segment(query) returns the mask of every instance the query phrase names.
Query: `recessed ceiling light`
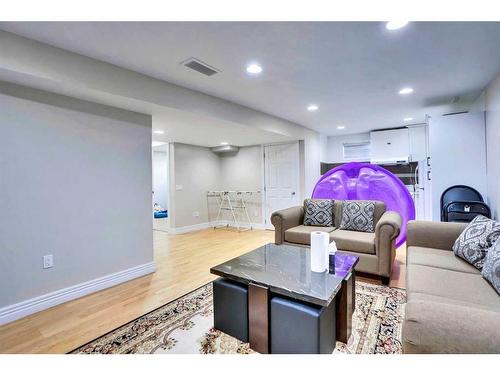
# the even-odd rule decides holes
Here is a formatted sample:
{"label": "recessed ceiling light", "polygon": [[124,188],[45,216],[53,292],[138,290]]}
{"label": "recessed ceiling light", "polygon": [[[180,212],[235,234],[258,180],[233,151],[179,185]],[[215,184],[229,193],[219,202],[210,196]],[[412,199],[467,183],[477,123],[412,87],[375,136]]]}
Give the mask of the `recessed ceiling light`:
{"label": "recessed ceiling light", "polygon": [[411,117],[406,117],[408,118],[404,118],[403,121],[405,122],[409,122],[413,120],[413,118]]}
{"label": "recessed ceiling light", "polygon": [[250,74],[259,74],[263,71],[262,67],[258,64],[256,63],[252,63],[247,66],[246,71]]}
{"label": "recessed ceiling light", "polygon": [[408,21],[390,21],[386,23],[386,29],[392,31],[400,29],[404,27],[408,24]]}
{"label": "recessed ceiling light", "polygon": [[164,131],[162,130],[156,130],[152,132],[155,134],[164,134]]}
{"label": "recessed ceiling light", "polygon": [[341,125],[340,125],[336,127],[338,128],[336,129],[340,130],[345,129],[345,126]]}
{"label": "recessed ceiling light", "polygon": [[312,104],[308,106],[307,109],[309,111],[316,111],[320,108],[317,105],[313,104]]}
{"label": "recessed ceiling light", "polygon": [[406,87],[399,90],[399,94],[402,95],[407,95],[413,93],[414,89],[410,87]]}
{"label": "recessed ceiling light", "polygon": [[227,142],[221,142],[220,145],[223,146],[230,144]]}

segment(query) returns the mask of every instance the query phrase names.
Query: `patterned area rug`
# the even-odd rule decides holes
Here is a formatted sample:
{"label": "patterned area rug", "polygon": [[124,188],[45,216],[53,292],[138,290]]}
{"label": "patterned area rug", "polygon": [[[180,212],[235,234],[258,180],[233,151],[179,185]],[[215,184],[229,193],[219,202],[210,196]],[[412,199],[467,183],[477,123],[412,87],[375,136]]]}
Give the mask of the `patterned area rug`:
{"label": "patterned area rug", "polygon": [[[240,341],[213,328],[212,301],[212,285],[208,284],[141,317],[71,352],[75,354],[125,354],[129,353],[170,354],[215,354],[219,353],[234,354],[247,354],[254,353],[247,344]],[[401,331],[406,297],[405,290],[356,282],[356,308],[353,317],[353,332],[347,345],[338,342],[334,353],[401,354]]]}

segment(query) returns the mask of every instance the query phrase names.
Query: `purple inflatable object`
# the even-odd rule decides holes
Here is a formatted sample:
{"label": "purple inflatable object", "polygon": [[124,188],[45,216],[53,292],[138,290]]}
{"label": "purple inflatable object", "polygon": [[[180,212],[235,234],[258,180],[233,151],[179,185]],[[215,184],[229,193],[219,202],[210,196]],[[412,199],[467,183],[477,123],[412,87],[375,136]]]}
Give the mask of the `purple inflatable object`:
{"label": "purple inflatable object", "polygon": [[312,198],[320,199],[357,200],[374,200],[383,201],[386,205],[388,211],[396,211],[401,215],[402,221],[401,231],[396,240],[396,246],[403,244],[406,239],[406,229],[408,221],[415,219],[415,209],[413,200],[408,190],[399,178],[384,168],[374,164],[352,162],[344,164],[333,169],[323,175],[317,183],[313,191]]}

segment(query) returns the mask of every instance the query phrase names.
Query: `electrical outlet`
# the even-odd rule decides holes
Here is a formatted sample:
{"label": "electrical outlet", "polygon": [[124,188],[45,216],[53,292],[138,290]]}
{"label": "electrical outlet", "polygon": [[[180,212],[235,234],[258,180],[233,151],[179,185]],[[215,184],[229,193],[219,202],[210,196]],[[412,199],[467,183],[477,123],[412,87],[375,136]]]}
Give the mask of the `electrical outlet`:
{"label": "electrical outlet", "polygon": [[183,189],[183,185],[175,185],[175,189],[178,191],[184,190]]}
{"label": "electrical outlet", "polygon": [[199,217],[200,213],[199,215],[199,211],[194,211],[193,213],[193,217]]}
{"label": "electrical outlet", "polygon": [[44,269],[51,268],[54,266],[53,257],[53,256],[54,255],[51,254],[43,256],[43,267]]}

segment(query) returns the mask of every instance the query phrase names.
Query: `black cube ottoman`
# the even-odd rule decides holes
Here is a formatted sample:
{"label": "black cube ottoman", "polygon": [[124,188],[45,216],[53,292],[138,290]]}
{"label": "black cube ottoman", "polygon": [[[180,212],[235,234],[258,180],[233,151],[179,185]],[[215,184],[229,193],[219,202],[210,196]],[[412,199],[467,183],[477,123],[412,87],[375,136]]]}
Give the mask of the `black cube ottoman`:
{"label": "black cube ottoman", "polygon": [[248,289],[246,285],[234,282],[223,278],[219,278],[213,282],[213,296],[214,318],[214,328],[223,332],[244,342],[248,342]]}
{"label": "black cube ottoman", "polygon": [[271,298],[270,307],[271,353],[292,354],[331,354],[335,348],[336,340],[335,303],[334,299],[327,308],[306,303],[299,301],[275,296]]}

